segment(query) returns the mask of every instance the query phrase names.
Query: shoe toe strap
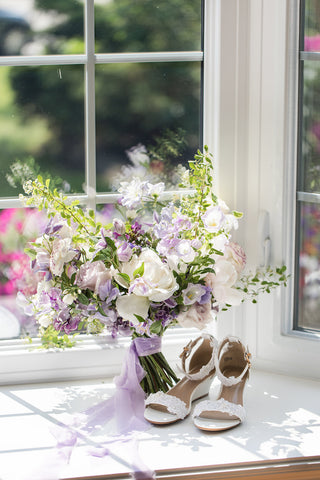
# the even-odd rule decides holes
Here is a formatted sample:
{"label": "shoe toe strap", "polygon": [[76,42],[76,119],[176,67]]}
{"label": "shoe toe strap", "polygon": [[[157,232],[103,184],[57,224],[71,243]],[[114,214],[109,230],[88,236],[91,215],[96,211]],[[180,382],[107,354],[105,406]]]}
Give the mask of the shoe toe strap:
{"label": "shoe toe strap", "polygon": [[172,395],[169,395],[161,391],[155,393],[150,395],[145,401],[146,406],[154,404],[155,405],[160,405],[166,407],[169,412],[177,416],[178,418],[183,419],[188,415],[189,411],[185,402],[178,398]]}
{"label": "shoe toe strap", "polygon": [[246,415],[245,409],[242,405],[233,403],[228,401],[223,398],[213,401],[207,400],[203,401],[196,405],[193,413],[193,417],[198,417],[204,412],[217,412],[226,413],[231,416],[236,416],[241,422],[245,419]]}

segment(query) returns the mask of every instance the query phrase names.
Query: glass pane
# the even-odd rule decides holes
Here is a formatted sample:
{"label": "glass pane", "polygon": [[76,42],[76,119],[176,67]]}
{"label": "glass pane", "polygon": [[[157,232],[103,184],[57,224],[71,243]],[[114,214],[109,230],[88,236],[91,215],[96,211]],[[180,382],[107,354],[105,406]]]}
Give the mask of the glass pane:
{"label": "glass pane", "polygon": [[[200,89],[201,67],[199,63],[124,64],[98,65],[96,75],[97,119],[97,185],[98,191],[108,191],[113,190],[119,179],[119,174],[123,178],[128,176],[133,165],[125,151],[139,144],[147,146],[154,143],[155,137],[164,135],[165,130],[174,132],[181,128],[185,133],[185,140],[187,145],[182,158],[172,159],[169,165],[165,165],[161,162],[152,162],[148,169],[149,173],[169,173],[176,164],[183,163],[192,158],[200,144],[199,132],[200,112]],[[127,163],[131,168],[124,171],[122,167]]]}
{"label": "glass pane", "polygon": [[5,209],[0,211],[0,339],[24,337],[28,334],[33,335],[37,334],[37,328],[34,320],[30,317],[26,316],[18,306],[16,300],[16,295],[19,290],[27,294],[31,294],[35,292],[39,276],[31,271],[30,259],[24,252],[27,242],[35,240],[43,230],[47,220],[44,215],[37,210],[29,209]]}
{"label": "glass pane", "polygon": [[306,203],[301,206],[300,237],[299,270],[298,314],[299,318],[298,323],[300,327],[305,328],[320,329],[320,206],[315,204]]}
{"label": "glass pane", "polygon": [[305,0],[305,23],[304,46],[304,51],[320,51],[320,4],[318,0]]}
{"label": "glass pane", "polygon": [[304,61],[303,93],[302,116],[302,163],[300,183],[300,189],[310,192],[320,192],[320,65],[316,62]]}
{"label": "glass pane", "polygon": [[201,49],[201,0],[160,0],[156,1],[150,0],[95,0],[95,7],[96,12],[95,19],[96,52],[101,53],[136,52],[159,51],[184,51]]}
{"label": "glass pane", "polygon": [[34,158],[42,172],[48,172],[53,176],[58,176],[71,185],[71,189],[75,191],[81,191],[84,180],[84,103],[83,66],[46,66],[42,67],[0,67],[0,190],[2,196],[15,196],[23,190],[19,188],[14,188],[7,182],[6,175],[11,173],[11,166],[18,159],[24,164],[28,163],[30,157]]}
{"label": "glass pane", "polygon": [[59,53],[63,54],[72,53],[84,53],[83,14],[83,2],[80,0],[69,0],[65,1],[49,0],[0,0],[0,55],[38,55]]}

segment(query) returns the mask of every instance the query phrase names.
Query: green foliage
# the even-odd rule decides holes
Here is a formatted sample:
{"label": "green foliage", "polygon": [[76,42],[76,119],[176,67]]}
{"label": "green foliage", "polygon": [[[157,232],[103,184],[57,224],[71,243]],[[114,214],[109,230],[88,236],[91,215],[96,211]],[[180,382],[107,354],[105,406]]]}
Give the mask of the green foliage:
{"label": "green foliage", "polygon": [[270,266],[263,268],[258,269],[253,273],[248,274],[242,276],[238,283],[237,288],[244,291],[247,296],[251,299],[252,303],[257,303],[257,297],[264,293],[271,293],[271,289],[272,290],[280,286],[280,285],[287,286],[287,282],[290,276],[286,272],[287,269],[285,265],[274,269]]}
{"label": "green foliage", "polygon": [[17,188],[24,185],[28,181],[38,177],[41,172],[42,176],[46,178],[48,183],[47,188],[50,182],[52,187],[62,189],[68,189],[68,185],[60,177],[55,175],[51,175],[50,172],[42,172],[40,166],[33,157],[27,157],[24,161],[18,160],[13,163],[10,167],[10,173],[6,174],[6,179],[12,188]]}
{"label": "green foliage", "polygon": [[43,349],[49,349],[56,348],[60,349],[71,348],[75,345],[76,341],[75,340],[77,333],[70,335],[62,334],[55,329],[51,324],[47,328],[43,328],[40,333],[41,337],[41,343]]}

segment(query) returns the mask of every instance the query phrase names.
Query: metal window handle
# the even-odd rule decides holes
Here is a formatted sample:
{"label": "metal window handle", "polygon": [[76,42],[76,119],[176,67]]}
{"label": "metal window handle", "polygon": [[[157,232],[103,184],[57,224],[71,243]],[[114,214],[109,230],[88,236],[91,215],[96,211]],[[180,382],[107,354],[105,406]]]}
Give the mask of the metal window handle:
{"label": "metal window handle", "polygon": [[266,267],[270,264],[271,250],[270,227],[270,216],[268,211],[261,211],[259,214],[258,225],[258,229],[259,247],[260,245],[259,252],[259,265],[265,267]]}

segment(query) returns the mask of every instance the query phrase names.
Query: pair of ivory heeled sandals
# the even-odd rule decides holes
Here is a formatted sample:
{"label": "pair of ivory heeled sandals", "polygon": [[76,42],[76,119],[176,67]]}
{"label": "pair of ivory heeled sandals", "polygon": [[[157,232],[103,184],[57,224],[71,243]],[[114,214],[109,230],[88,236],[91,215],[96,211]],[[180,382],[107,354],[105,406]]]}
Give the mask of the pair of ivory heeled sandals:
{"label": "pair of ivory heeled sandals", "polygon": [[185,346],[180,357],[182,361],[182,366],[185,376],[173,387],[167,393],[159,392],[149,395],[145,403],[145,419],[156,425],[164,425],[173,423],[186,417],[191,413],[192,402],[207,395],[214,377],[216,374],[221,383],[220,393],[215,401],[205,400],[197,404],[193,412],[193,422],[199,429],[209,431],[218,431],[230,429],[240,424],[245,419],[245,410],[243,406],[243,392],[245,384],[249,376],[250,360],[250,355],[238,338],[234,337],[226,337],[219,345],[215,338],[208,334],[204,334]]}

